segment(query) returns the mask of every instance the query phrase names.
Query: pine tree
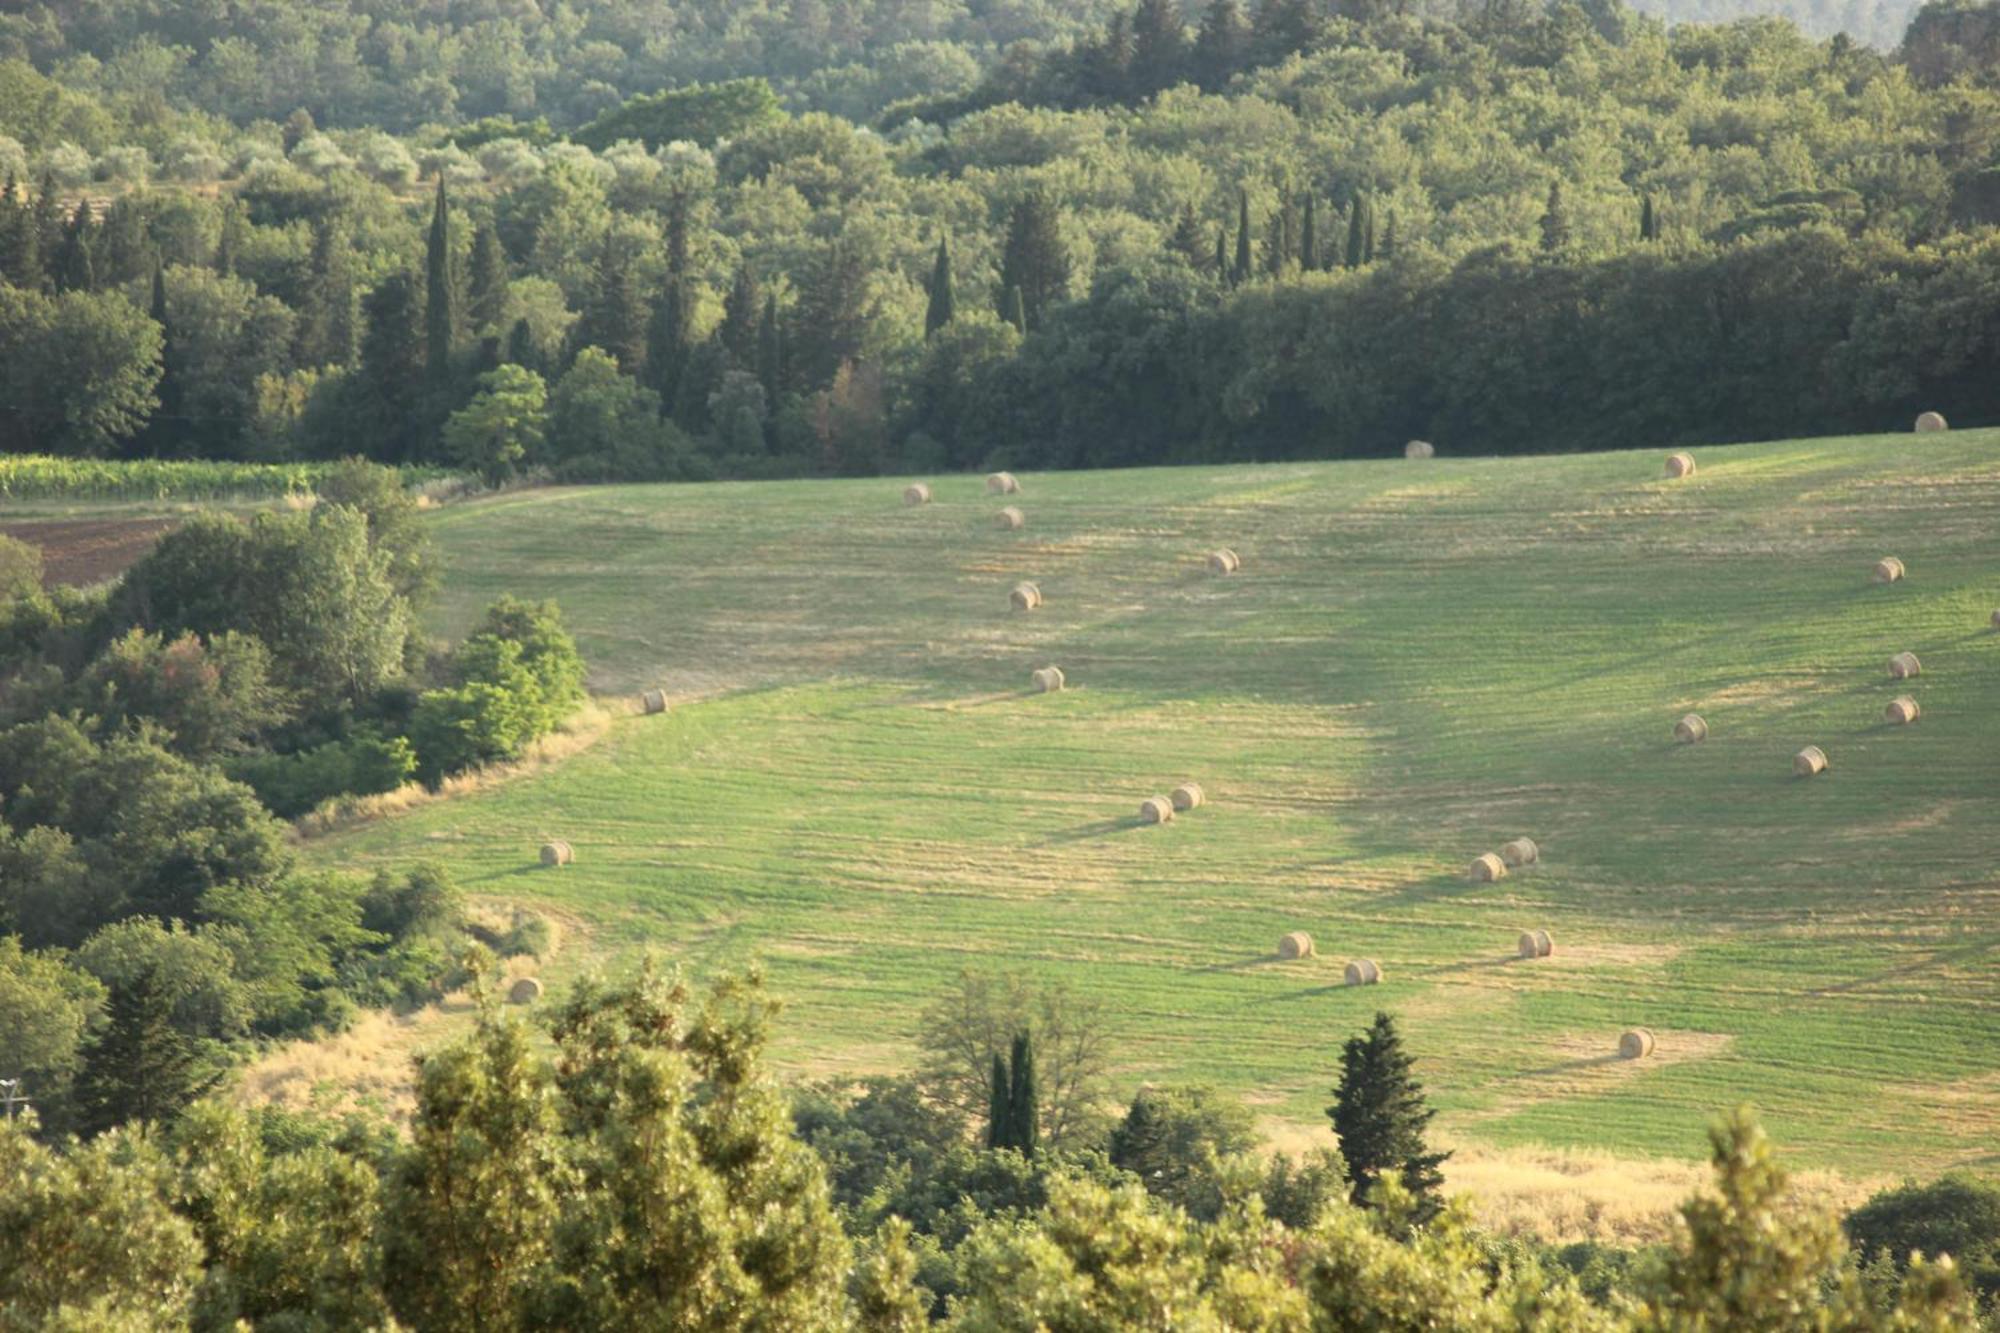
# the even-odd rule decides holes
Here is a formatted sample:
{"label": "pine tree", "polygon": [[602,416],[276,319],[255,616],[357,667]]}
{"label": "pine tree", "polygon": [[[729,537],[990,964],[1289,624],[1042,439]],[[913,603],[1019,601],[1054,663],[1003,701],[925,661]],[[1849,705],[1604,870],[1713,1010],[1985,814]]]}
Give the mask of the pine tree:
{"label": "pine tree", "polygon": [[452,372],[452,355],[457,345],[460,321],[459,295],[451,244],[450,210],[444,177],[439,174],[432,221],[427,238],[425,300],[425,364],[433,384],[446,381]]}
{"label": "pine tree", "polygon": [[359,333],[356,289],[353,272],[353,256],[345,221],[339,213],[324,217],[315,228],[307,291],[300,320],[300,361],[307,366],[344,366],[352,364],[358,352]]}
{"label": "pine tree", "polygon": [[1379,248],[1376,253],[1384,261],[1392,259],[1398,247],[1397,224],[1397,216],[1393,208],[1387,215]]}
{"label": "pine tree", "polygon": [[940,238],[929,286],[929,298],[925,320],[925,334],[928,339],[951,323],[956,317],[956,303],[954,282],[947,238]]}
{"label": "pine tree", "polygon": [[1193,203],[1189,201],[1183,205],[1168,243],[1169,250],[1179,255],[1198,273],[1204,268],[1209,258],[1203,233]]}
{"label": "pine tree", "polygon": [[1218,282],[1227,282],[1229,274],[1229,253],[1228,230],[1225,224],[1217,229],[1213,259],[1213,275]]}
{"label": "pine tree", "polygon": [[1025,1032],[1016,1035],[1012,1053],[1008,1102],[1008,1127],[1012,1146],[1025,1155],[1033,1155],[1039,1147],[1039,1098],[1031,1036]]}
{"label": "pine tree", "polygon": [[1316,271],[1320,266],[1316,211],[1316,195],[1308,193],[1305,201],[1299,249],[1299,261],[1301,270],[1307,272]]}
{"label": "pine tree", "polygon": [[1344,266],[1351,269],[1358,268],[1365,262],[1366,248],[1366,226],[1365,215],[1367,208],[1366,195],[1357,195],[1348,212],[1348,226],[1344,258]]}
{"label": "pine tree", "polygon": [[718,334],[738,367],[747,369],[757,364],[760,324],[764,302],[762,293],[754,272],[747,263],[738,266],[730,291],[725,298],[723,320]]}
{"label": "pine tree", "polygon": [[608,232],[601,248],[593,298],[584,319],[580,321],[578,346],[597,346],[614,356],[624,374],[638,376],[646,363],[649,337],[648,313],[638,293],[629,244],[613,232]]}
{"label": "pine tree", "polygon": [[149,276],[155,260],[155,249],[148,234],[147,207],[141,195],[125,194],[113,201],[106,211],[93,244],[93,262],[98,283],[103,287],[122,286]]}
{"label": "pine tree", "polygon": [[424,347],[424,330],[419,289],[412,275],[401,272],[388,275],[363,299],[364,323],[356,381],[365,410],[374,415],[373,426],[390,459],[402,462],[414,461],[421,423],[418,414]]}
{"label": "pine tree", "polygon": [[664,291],[654,305],[647,331],[647,354],[642,382],[660,394],[665,409],[672,412],[691,345],[690,300],[685,280],[677,273],[669,272]]}
{"label": "pine tree", "polygon": [[1231,284],[1239,285],[1249,278],[1252,268],[1252,240],[1247,190],[1239,190],[1239,216],[1234,261],[1230,271]]}
{"label": "pine tree", "polygon": [[495,229],[489,224],[483,224],[475,231],[471,254],[469,281],[469,311],[473,330],[481,335],[494,335],[504,327],[509,303],[509,284],[506,258]]}
{"label": "pine tree", "polygon": [[1430,1152],[1424,1134],[1435,1112],[1426,1104],[1421,1085],[1413,1078],[1414,1059],[1403,1049],[1393,1018],[1378,1012],[1369,1033],[1349,1039],[1343,1049],[1341,1077],[1334,1105],[1326,1108],[1348,1167],[1354,1203],[1366,1203],[1369,1188],[1387,1173],[1395,1171],[1418,1204],[1421,1217],[1433,1216],[1442,1201],[1442,1177],[1439,1167],[1451,1154]]}
{"label": "pine tree", "polygon": [[1132,77],[1136,48],[1131,26],[1131,15],[1115,12],[1106,25],[1103,35],[1089,50],[1087,61],[1087,75],[1090,90],[1102,98],[1114,101],[1128,101],[1133,91]]}
{"label": "pine tree", "polygon": [[1275,214],[1265,244],[1265,264],[1268,274],[1274,279],[1282,278],[1292,259],[1291,217],[1289,209],[1282,204]]}
{"label": "pine tree", "polygon": [[203,1073],[199,1051],[193,1040],[173,1023],[174,999],[150,967],[132,980],[112,982],[108,991],[105,1026],[90,1040],[76,1088],[82,1130],[91,1136],[130,1121],[160,1124],[170,1122],[215,1084],[218,1076]]}
{"label": "pine tree", "polygon": [[1005,321],[1013,326],[1020,336],[1025,337],[1027,333],[1027,320],[1024,299],[1019,285],[1010,285],[1005,288],[1002,305],[1002,316]]}
{"label": "pine tree", "polygon": [[93,224],[89,204],[79,201],[63,230],[49,267],[53,286],[58,293],[75,291],[86,292],[95,289],[95,280],[92,249]]}
{"label": "pine tree", "polygon": [[1658,221],[1653,196],[1649,193],[1643,197],[1640,224],[1640,240],[1647,242],[1655,241],[1659,238]]}
{"label": "pine tree", "polygon": [[1071,258],[1061,235],[1059,213],[1051,196],[1038,190],[1019,200],[1012,210],[1002,258],[1001,273],[1002,290],[1012,286],[1020,290],[1027,328],[1039,328],[1048,307],[1066,295],[1071,275]]}
{"label": "pine tree", "polygon": [[1221,90],[1244,67],[1249,36],[1249,25],[1238,0],[1213,0],[1201,21],[1192,56],[1195,79],[1200,87],[1211,92]]}
{"label": "pine tree", "polygon": [[1175,85],[1181,79],[1187,56],[1187,38],[1181,13],[1175,0],[1140,0],[1131,19],[1133,43],[1131,86],[1140,97],[1150,96]]}
{"label": "pine tree", "polygon": [[44,290],[50,285],[49,262],[60,244],[65,221],[65,214],[53,175],[45,170],[32,211],[30,224],[33,234],[37,262],[33,275],[33,286]]}
{"label": "pine tree", "polygon": [[997,1050],[992,1056],[990,1097],[989,1102],[987,1144],[989,1149],[999,1149],[1013,1146],[1011,1118],[1012,1106],[1009,1070],[1005,1059]]}
{"label": "pine tree", "polygon": [[156,262],[153,273],[149,314],[161,330],[161,375],[155,391],[157,406],[144,431],[143,445],[149,455],[172,457],[179,453],[179,441],[185,433],[180,348],[170,316],[163,267]]}
{"label": "pine tree", "polygon": [[766,394],[767,403],[775,404],[784,379],[782,330],[776,294],[770,292],[766,296],[758,340],[758,374]]}
{"label": "pine tree", "polygon": [[861,249],[845,237],[835,237],[808,268],[800,285],[794,350],[801,378],[813,385],[829,383],[842,365],[859,358],[868,328],[866,305],[869,270]]}
{"label": "pine tree", "polygon": [[1551,182],[1544,213],[1540,222],[1540,248],[1544,253],[1554,254],[1562,250],[1568,243],[1570,231],[1566,208],[1563,200],[1560,179]]}
{"label": "pine tree", "polygon": [[1376,256],[1376,215],[1372,197],[1364,201],[1363,217],[1364,219],[1362,256],[1364,264],[1372,264]]}

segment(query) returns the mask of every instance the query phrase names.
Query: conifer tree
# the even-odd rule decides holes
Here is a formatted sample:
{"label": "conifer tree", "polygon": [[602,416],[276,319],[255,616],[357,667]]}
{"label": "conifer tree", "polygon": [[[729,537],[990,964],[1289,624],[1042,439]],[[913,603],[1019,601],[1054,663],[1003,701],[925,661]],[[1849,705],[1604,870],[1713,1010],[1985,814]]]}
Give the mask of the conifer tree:
{"label": "conifer tree", "polygon": [[0,280],[25,290],[39,286],[41,270],[40,251],[32,206],[25,196],[17,177],[9,174],[4,193],[0,193]]}
{"label": "conifer tree", "polygon": [[49,266],[53,286],[56,292],[87,292],[95,288],[92,242],[93,223],[88,203],[79,201],[62,231],[61,238]]}
{"label": "conifer tree", "polygon": [[52,172],[45,171],[31,214],[31,224],[37,261],[33,276],[35,288],[46,289],[49,285],[49,262],[60,243],[65,220],[62,204]]}
{"label": "conifer tree", "polygon": [[672,412],[691,345],[689,298],[685,280],[676,272],[669,272],[664,290],[654,306],[647,331],[647,352],[642,382],[659,393],[666,411]]}
{"label": "conifer tree", "polygon": [[757,364],[761,315],[763,311],[763,295],[753,270],[745,263],[738,266],[730,291],[725,298],[723,320],[718,334],[738,366],[746,369]]}
{"label": "conifer tree", "polygon": [[1273,280],[1282,278],[1292,259],[1291,215],[1288,207],[1281,205],[1273,217],[1269,234],[1266,240],[1266,268]]}
{"label": "conifer tree", "polygon": [[1651,242],[1659,239],[1658,220],[1653,196],[1649,193],[1643,197],[1640,224],[1640,237],[1642,241]]}
{"label": "conifer tree", "polygon": [[1547,254],[1556,254],[1568,244],[1570,230],[1566,207],[1562,195],[1560,179],[1551,182],[1544,213],[1540,222],[1540,249]]}
{"label": "conifer tree", "polygon": [[532,328],[525,317],[515,321],[509,332],[502,356],[503,362],[518,365],[542,374],[545,370],[544,359],[534,337]]}
{"label": "conifer tree", "polygon": [[1366,196],[1357,194],[1349,210],[1347,234],[1343,266],[1352,269],[1361,267],[1365,261],[1366,251],[1366,226],[1365,215],[1367,208]]}
{"label": "conifer tree", "polygon": [[1244,66],[1250,29],[1239,0],[1212,0],[1201,22],[1192,56],[1195,80],[1206,91],[1220,91]]}
{"label": "conifer tree", "polygon": [[1388,214],[1385,222],[1380,245],[1375,253],[1385,261],[1393,258],[1398,247],[1397,224],[1397,216],[1393,208]]}
{"label": "conifer tree", "polygon": [[999,1149],[1013,1146],[1011,1084],[1009,1068],[1005,1057],[996,1051],[992,1056],[987,1142],[988,1149]]}
{"label": "conifer tree", "polygon": [[1011,287],[1020,289],[1027,328],[1039,328],[1048,307],[1067,293],[1071,274],[1071,260],[1061,235],[1059,215],[1053,199],[1045,192],[1037,190],[1018,201],[1011,212],[1001,265],[1002,290]]}
{"label": "conifer tree", "polygon": [[1229,275],[1229,253],[1228,230],[1226,225],[1218,227],[1213,258],[1213,275],[1218,282],[1227,282]]}
{"label": "conifer tree", "polygon": [[451,359],[458,341],[459,319],[459,294],[452,254],[450,210],[444,177],[439,174],[432,220],[427,239],[425,301],[425,363],[433,384],[447,380],[452,372]]}
{"label": "conifer tree", "polygon": [[1187,40],[1182,15],[1175,0],[1139,0],[1131,20],[1133,46],[1131,82],[1132,90],[1142,97],[1150,96],[1174,85],[1181,79],[1187,56]]}
{"label": "conifer tree", "polygon": [[1364,220],[1362,257],[1364,264],[1374,263],[1376,255],[1376,215],[1372,198],[1367,198],[1364,202],[1363,216]]}
{"label": "conifer tree", "polygon": [[1395,1173],[1418,1204],[1422,1217],[1434,1215],[1442,1201],[1442,1176],[1438,1168],[1451,1154],[1430,1152],[1424,1134],[1434,1114],[1413,1075],[1414,1059],[1404,1050],[1393,1019],[1387,1013],[1378,1013],[1368,1033],[1347,1040],[1342,1054],[1342,1071],[1334,1105],[1326,1108],[1348,1167],[1354,1203],[1366,1203],[1370,1187],[1386,1174]]}
{"label": "conifer tree", "polygon": [[241,210],[232,199],[224,205],[213,266],[215,272],[224,277],[235,276],[246,221]]}
{"label": "conifer tree", "polygon": [[1025,1031],[1015,1037],[1012,1053],[1008,1105],[1008,1128],[1011,1146],[1026,1155],[1033,1155],[1039,1147],[1039,1099],[1031,1035]]}
{"label": "conifer tree", "polygon": [[1299,262],[1301,270],[1307,272],[1316,271],[1320,266],[1316,211],[1316,196],[1308,192],[1304,207],[1299,248]]}
{"label": "conifer tree", "polygon": [[1027,333],[1027,321],[1024,300],[1019,286],[1010,284],[1005,288],[1002,306],[1002,318],[1012,325],[1020,336],[1025,337]]}
{"label": "conifer tree", "polygon": [[1187,201],[1183,206],[1169,240],[1169,248],[1184,258],[1189,265],[1198,272],[1204,268],[1209,258],[1200,223],[1192,201]]}
{"label": "conifer tree", "polygon": [[424,332],[419,289],[412,275],[400,272],[387,275],[363,300],[364,324],[356,381],[365,411],[374,414],[373,426],[392,460],[413,462],[420,426],[417,413],[423,363]]}
{"label": "conifer tree", "polygon": [[143,438],[145,447],[152,456],[177,456],[180,437],[186,432],[182,418],[183,394],[179,346],[170,316],[163,267],[156,262],[152,278],[149,315],[161,330],[161,375],[155,391],[158,406],[146,426]]}
{"label": "conifer tree", "polygon": [[784,375],[782,331],[776,293],[767,293],[758,338],[758,374],[765,391],[767,403],[775,404],[782,384]]}
{"label": "conifer tree", "polygon": [[593,298],[584,320],[580,322],[578,346],[597,346],[614,356],[624,374],[638,376],[647,361],[649,335],[648,314],[639,296],[629,244],[614,232],[608,232],[601,248]]}
{"label": "conifer tree", "polygon": [[956,315],[956,299],[947,238],[940,238],[929,287],[929,298],[925,320],[925,336],[930,338],[953,321]]}
{"label": "conifer tree", "polygon": [[1247,190],[1239,190],[1239,214],[1234,261],[1230,271],[1231,284],[1239,285],[1249,278],[1252,267],[1252,241]]}
{"label": "conifer tree", "polygon": [[113,981],[108,990],[105,1024],[88,1045],[76,1089],[83,1131],[91,1136],[132,1120],[158,1124],[170,1122],[215,1084],[217,1076],[203,1072],[198,1046],[173,1021],[174,998],[151,967],[132,979]]}
{"label": "conifer tree", "polygon": [[308,366],[345,366],[354,363],[359,340],[357,296],[353,273],[353,257],[344,218],[336,212],[322,219],[315,228],[307,295],[300,324],[301,362]]}
{"label": "conifer tree", "polygon": [[475,231],[471,254],[469,282],[469,310],[472,328],[481,335],[495,335],[504,325],[508,307],[509,287],[506,258],[495,229],[489,224],[483,224]]}

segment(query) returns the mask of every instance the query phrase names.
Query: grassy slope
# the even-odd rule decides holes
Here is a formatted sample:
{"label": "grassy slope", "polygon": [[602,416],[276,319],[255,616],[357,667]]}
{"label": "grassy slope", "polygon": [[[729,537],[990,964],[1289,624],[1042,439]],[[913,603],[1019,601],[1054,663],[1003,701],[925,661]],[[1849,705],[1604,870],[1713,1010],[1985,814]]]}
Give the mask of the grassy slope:
{"label": "grassy slope", "polygon": [[[1527,460],[1193,468],[1026,478],[1026,531],[997,532],[978,478],[945,478],[929,508],[901,509],[894,480],[537,492],[445,511],[436,522],[450,568],[444,628],[456,632],[501,591],[560,598],[606,691],[663,683],[685,700],[666,718],[620,720],[605,743],[559,768],[322,843],[329,861],[444,859],[476,891],[552,904],[585,919],[600,953],[651,945],[704,969],[761,957],[792,1002],[784,1054],[814,1069],[907,1065],[914,1012],[963,965],[1058,969],[1114,1006],[1129,1078],[1212,1079],[1303,1123],[1318,1117],[1342,1040],[1381,1005],[1404,1015],[1448,1128],[1462,1136],[1687,1154],[1715,1107],[1752,1099],[1801,1162],[1872,1171],[1994,1164],[2000,1118],[2000,639],[1986,624],[2000,597],[2000,434],[1962,433],[1708,449],[1693,481],[1665,482],[1655,452]],[[1546,863],[1491,887],[1464,882],[1467,859],[1523,832],[1542,842]],[[1163,829],[1137,826],[1137,801],[1187,776],[1204,782],[1214,804]],[[1888,657],[1907,648],[1923,658],[1918,726],[1884,727]],[[1660,1033],[1659,1057],[1630,1065],[1606,1056],[1632,1023]],[[1515,932],[1538,925],[1555,932],[1556,959],[1512,962]],[[1391,980],[1367,991],[1336,984],[1350,956],[1381,959]],[[1023,694],[1030,669],[1054,661],[1079,689],[1057,697]],[[573,841],[579,864],[556,874],[531,865],[543,836]],[[1788,760],[1806,742],[1830,753],[1828,777],[1795,783]],[[1672,722],[1694,708],[1712,723],[1708,744],[1675,748]],[[1240,576],[1208,578],[1199,554],[1226,543],[1246,558]],[[1043,610],[1010,615],[1005,590],[1024,576],[1042,583]],[[1278,963],[1277,936],[1308,928],[1323,957]],[[1892,552],[1910,565],[1906,584],[1874,586],[1871,563]]]}

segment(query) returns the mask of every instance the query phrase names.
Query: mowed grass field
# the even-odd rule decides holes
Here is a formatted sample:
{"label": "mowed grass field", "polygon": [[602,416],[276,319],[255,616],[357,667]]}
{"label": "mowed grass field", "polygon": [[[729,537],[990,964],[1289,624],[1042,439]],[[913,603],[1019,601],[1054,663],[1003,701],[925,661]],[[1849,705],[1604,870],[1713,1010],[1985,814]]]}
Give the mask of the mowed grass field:
{"label": "mowed grass field", "polygon": [[[1269,1116],[1320,1127],[1342,1041],[1383,1008],[1401,1017],[1446,1132],[1460,1141],[1694,1156],[1712,1111],[1750,1100],[1797,1163],[1860,1173],[2000,1168],[2000,633],[2000,431],[1705,448],[1695,479],[1665,481],[1660,450],[1558,458],[1210,467],[1026,476],[1017,500],[986,496],[980,477],[933,478],[935,504],[903,508],[901,480],[548,490],[445,509],[434,520],[448,570],[438,630],[458,634],[500,593],[559,599],[606,694],[668,689],[669,716],[620,716],[597,745],[559,765],[312,844],[327,864],[445,863],[472,892],[554,911],[583,931],[554,974],[652,949],[701,973],[760,960],[789,1004],[779,1055],[815,1074],[908,1068],[917,1012],[961,967],[1057,974],[1108,1004],[1125,1091],[1145,1080],[1205,1080],[1239,1092]],[[1467,862],[1519,834],[1541,843],[1544,862],[1490,886],[1467,882]],[[1211,804],[1162,828],[1138,824],[1138,803],[1186,778],[1203,783]],[[1640,1024],[1658,1034],[1653,1059],[1617,1061],[1619,1032]],[[1829,774],[1795,781],[1790,758],[1807,743],[1828,752]],[[1517,932],[1550,929],[1555,957],[1517,961]],[[1673,723],[1690,710],[1710,721],[1706,744],[1675,746]],[[575,845],[576,865],[544,871],[536,847],[551,836]],[[1279,935],[1309,930],[1321,956],[1280,963]],[[1924,708],[1916,726],[1886,726],[1884,706],[1906,691]],[[1384,985],[1343,988],[1342,965],[1378,959]],[[1242,554],[1240,574],[1213,578],[1201,557],[1219,545]],[[1055,663],[1074,689],[1028,694],[1030,671]],[[1887,660],[1905,649],[1922,658],[1919,680],[1891,682]],[[1009,587],[1039,582],[1042,609],[1011,612]],[[1871,582],[1877,557],[1904,559],[1905,583]],[[992,526],[1003,502],[1027,512],[1021,532]]]}

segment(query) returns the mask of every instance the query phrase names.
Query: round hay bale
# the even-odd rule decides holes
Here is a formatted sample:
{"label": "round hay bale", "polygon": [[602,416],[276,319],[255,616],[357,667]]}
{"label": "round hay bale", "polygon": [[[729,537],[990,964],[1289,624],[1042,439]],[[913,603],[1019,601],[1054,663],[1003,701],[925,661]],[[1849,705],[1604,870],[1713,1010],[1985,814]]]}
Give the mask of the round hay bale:
{"label": "round hay bale", "polygon": [[1677,742],[1684,744],[1694,744],[1705,740],[1708,734],[1708,725],[1699,714],[1690,714],[1683,717],[1675,726],[1674,734]]}
{"label": "round hay bale", "polygon": [[1948,423],[1943,415],[1934,411],[1926,411],[1917,417],[1914,428],[1917,433],[1923,433],[1942,432],[1948,430]]}
{"label": "round hay bale", "polygon": [[1505,877],[1508,872],[1507,866],[1501,857],[1492,853],[1486,853],[1475,859],[1470,865],[1468,874],[1471,881],[1478,883],[1488,883],[1495,882]]}
{"label": "round hay bale", "polygon": [[540,860],[542,865],[552,867],[566,866],[573,862],[574,854],[571,845],[561,840],[553,840],[543,845],[540,850]]}
{"label": "round hay bale", "polygon": [[995,518],[995,526],[1003,530],[1019,530],[1025,525],[1025,516],[1021,510],[1012,506],[1008,506],[999,511]]}
{"label": "round hay bale", "polygon": [[1885,717],[1888,722],[1897,725],[1908,725],[1918,719],[1921,710],[1916,700],[1909,696],[1901,696],[1891,702],[1885,710]]}
{"label": "round hay bale", "polygon": [[2000,609],[1996,609],[1992,614],[1991,619],[1991,623],[1995,629],[2000,629]]}
{"label": "round hay bale", "polygon": [[1907,679],[1917,677],[1921,672],[1921,663],[1914,653],[1905,651],[1892,658],[1889,663],[1889,675],[1894,679]]}
{"label": "round hay bale", "polygon": [[1314,944],[1311,935],[1302,931],[1294,931],[1282,936],[1278,944],[1277,952],[1280,958],[1288,960],[1303,959],[1314,955]]}
{"label": "round hay bale", "polygon": [[989,475],[986,479],[986,489],[989,494],[1017,494],[1021,489],[1017,479],[1009,472],[1001,471]]}
{"label": "round hay bale", "polygon": [[1875,565],[1873,575],[1874,581],[1880,583],[1892,583],[1904,579],[1906,572],[1903,562],[1898,558],[1892,556],[1880,559]]}
{"label": "round hay bale", "polygon": [[1552,937],[1547,930],[1536,930],[1534,934],[1538,948],[1538,957],[1549,957],[1553,955],[1554,949]]}
{"label": "round hay bale", "polygon": [[1156,797],[1149,797],[1142,802],[1139,811],[1140,821],[1145,824],[1163,824],[1172,820],[1175,816],[1175,807],[1168,798]]}
{"label": "round hay bale", "polygon": [[1059,667],[1051,666],[1034,671],[1031,678],[1036,691],[1044,693],[1063,691],[1066,687],[1064,674]]}
{"label": "round hay bale", "polygon": [[647,691],[642,696],[642,704],[645,715],[653,715],[668,712],[668,701],[664,691],[656,689]]}
{"label": "round hay bale", "polygon": [[1531,932],[1524,931],[1519,934],[1517,941],[1517,952],[1519,957],[1525,959],[1534,959],[1540,957],[1539,943],[1535,934]]}
{"label": "round hay bale", "polygon": [[1428,460],[1435,457],[1435,448],[1431,443],[1419,440],[1413,440],[1406,443],[1405,458],[1411,460]]}
{"label": "round hay bale", "polygon": [[1015,610],[1026,611],[1035,609],[1042,605],[1043,599],[1037,584],[1023,583],[1015,586],[1010,593],[1010,603]]}
{"label": "round hay bale", "polygon": [[1205,792],[1198,783],[1190,781],[1178,785],[1169,795],[1175,810],[1184,812],[1192,810],[1199,807],[1205,803]]}
{"label": "round hay bale", "polygon": [[1653,1053],[1656,1044],[1654,1035],[1649,1029],[1635,1028],[1622,1034],[1619,1040],[1619,1054],[1621,1058],[1629,1060],[1640,1059]]}
{"label": "round hay bale", "polygon": [[1504,844],[1501,850],[1501,857],[1510,868],[1518,868],[1536,863],[1539,859],[1539,850],[1537,845],[1531,838],[1521,837]]}
{"label": "round hay bale", "polygon": [[1807,746],[1796,755],[1793,762],[1793,771],[1796,777],[1811,778],[1827,770],[1829,762],[1823,750],[1815,746]]}
{"label": "round hay bale", "polygon": [[1240,557],[1232,550],[1224,548],[1209,553],[1207,557],[1207,567],[1212,574],[1225,576],[1238,571],[1241,567]]}
{"label": "round hay bale", "polygon": [[907,487],[903,493],[903,502],[905,506],[919,506],[929,503],[933,497],[929,485],[922,483],[916,483]]}
{"label": "round hay bale", "polygon": [[1678,452],[1668,456],[1665,462],[1665,475],[1669,478],[1678,479],[1694,475],[1697,470],[1696,462],[1690,453]]}
{"label": "round hay bale", "polygon": [[1374,960],[1360,959],[1348,963],[1344,970],[1344,983],[1349,986],[1358,986],[1378,984],[1384,977],[1383,971]]}
{"label": "round hay bale", "polygon": [[508,992],[508,1002],[517,1005],[529,1005],[540,999],[544,993],[544,986],[538,979],[530,977],[522,977],[513,982]]}

